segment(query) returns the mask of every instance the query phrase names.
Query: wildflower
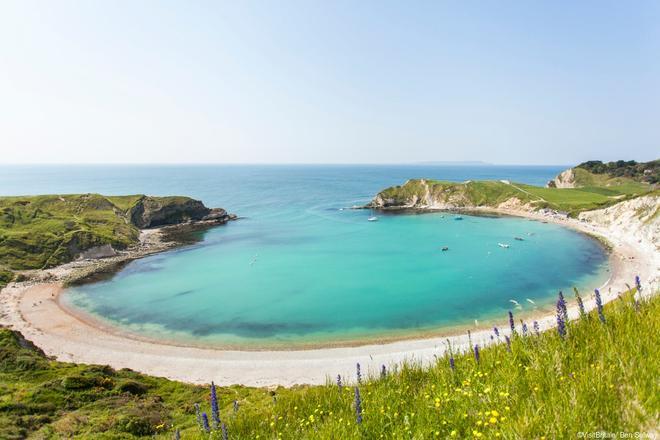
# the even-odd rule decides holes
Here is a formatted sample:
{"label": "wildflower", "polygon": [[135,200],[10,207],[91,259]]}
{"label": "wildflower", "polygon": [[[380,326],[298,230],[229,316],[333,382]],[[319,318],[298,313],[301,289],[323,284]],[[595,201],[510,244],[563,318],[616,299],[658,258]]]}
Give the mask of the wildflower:
{"label": "wildflower", "polygon": [[358,387],[355,387],[355,402],[356,420],[357,424],[361,424],[362,422],[362,403]]}
{"label": "wildflower", "polygon": [[584,307],[583,301],[579,293],[578,289],[574,287],[575,296],[576,298],[579,309],[580,315],[581,318],[586,316],[585,308]]}
{"label": "wildflower", "polygon": [[562,312],[564,322],[568,322],[568,316],[566,302],[562,291],[559,291],[559,296],[558,294],[560,304],[561,306],[561,314]]}
{"label": "wildflower", "polygon": [[642,289],[640,277],[638,275],[636,276],[635,277],[635,283],[637,291],[640,292]]}
{"label": "wildflower", "polygon": [[471,332],[469,329],[467,332],[468,336],[469,347],[470,346],[472,346],[471,333]]}
{"label": "wildflower", "polygon": [[239,404],[237,400],[234,400],[233,403],[233,409],[234,413],[237,413],[239,409]]}
{"label": "wildflower", "polygon": [[381,367],[381,378],[385,378],[387,376],[387,372],[386,367],[387,366],[383,365]]}
{"label": "wildflower", "polygon": [[337,377],[337,384],[339,391],[342,391],[342,384],[341,375],[338,374]]}
{"label": "wildflower", "polygon": [[505,336],[505,338],[507,346],[507,351],[511,352],[511,342],[509,337],[507,336]]}
{"label": "wildflower", "polygon": [[598,289],[595,289],[595,300],[600,321],[605,324],[605,318],[603,312],[603,306],[601,297],[600,293]]}
{"label": "wildflower", "polygon": [[357,382],[360,383],[361,383],[361,373],[360,364],[358,363],[356,364]]}
{"label": "wildflower", "polygon": [[218,429],[217,428],[220,423],[219,412],[219,408],[217,398],[216,386],[212,381],[210,390],[211,404],[211,414],[214,428]]}
{"label": "wildflower", "polygon": [[561,338],[565,338],[566,332],[564,317],[562,307],[561,300],[559,300],[558,299],[556,308],[557,312],[557,317],[556,315],[557,323],[557,329],[559,334]]}
{"label": "wildflower", "polygon": [[493,328],[493,329],[495,336],[499,338],[500,334],[499,333],[499,329],[496,327]]}
{"label": "wildflower", "polygon": [[522,330],[523,336],[527,336],[528,329],[527,324],[523,322],[522,325]]}
{"label": "wildflower", "polygon": [[210,432],[210,429],[208,417],[206,413],[205,412],[201,414],[202,418],[202,424],[203,428],[206,432]]}
{"label": "wildflower", "polygon": [[509,323],[511,330],[511,335],[514,335],[515,333],[515,325],[514,321],[513,314],[510,310],[508,313],[509,317]]}
{"label": "wildflower", "polygon": [[538,335],[540,334],[540,327],[538,321],[534,320],[533,323],[534,332]]}
{"label": "wildflower", "polygon": [[222,440],[228,440],[228,433],[227,428],[224,422],[221,424]]}
{"label": "wildflower", "polygon": [[450,354],[450,358],[449,361],[450,367],[452,371],[455,370],[455,363],[454,359],[453,354]]}
{"label": "wildflower", "polygon": [[478,364],[480,360],[479,349],[479,348],[478,344],[474,346],[474,356],[477,363]]}
{"label": "wildflower", "polygon": [[203,429],[201,414],[200,406],[197,402],[193,405],[195,406],[195,410],[197,422],[199,427]]}

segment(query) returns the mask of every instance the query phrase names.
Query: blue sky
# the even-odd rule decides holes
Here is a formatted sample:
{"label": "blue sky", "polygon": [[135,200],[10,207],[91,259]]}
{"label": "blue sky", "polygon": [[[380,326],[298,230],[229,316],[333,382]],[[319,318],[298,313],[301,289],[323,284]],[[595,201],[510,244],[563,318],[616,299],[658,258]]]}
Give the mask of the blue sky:
{"label": "blue sky", "polygon": [[50,162],[387,163],[476,160],[513,164],[568,164],[590,159],[655,159],[660,154],[660,2],[647,2],[401,1],[233,1],[229,2],[121,1],[14,1],[0,2],[0,162]]}

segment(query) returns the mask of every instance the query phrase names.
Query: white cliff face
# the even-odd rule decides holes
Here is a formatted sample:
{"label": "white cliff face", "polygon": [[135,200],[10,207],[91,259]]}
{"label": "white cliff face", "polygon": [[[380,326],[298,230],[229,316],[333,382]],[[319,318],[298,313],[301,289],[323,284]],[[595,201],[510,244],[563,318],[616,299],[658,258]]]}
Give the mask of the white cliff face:
{"label": "white cliff face", "polygon": [[610,229],[614,235],[625,235],[634,237],[652,247],[655,252],[660,251],[660,216],[658,212],[660,208],[660,196],[644,196],[616,204],[608,208],[580,213],[577,219]]}
{"label": "white cliff face", "polygon": [[574,170],[571,168],[566,170],[561,173],[554,179],[554,183],[556,188],[575,188],[575,175]]}
{"label": "white cliff face", "polygon": [[640,249],[650,258],[655,269],[652,280],[656,286],[660,280],[660,196],[645,196],[621,202],[605,209],[584,212],[578,215],[578,220],[606,229],[607,234]]}

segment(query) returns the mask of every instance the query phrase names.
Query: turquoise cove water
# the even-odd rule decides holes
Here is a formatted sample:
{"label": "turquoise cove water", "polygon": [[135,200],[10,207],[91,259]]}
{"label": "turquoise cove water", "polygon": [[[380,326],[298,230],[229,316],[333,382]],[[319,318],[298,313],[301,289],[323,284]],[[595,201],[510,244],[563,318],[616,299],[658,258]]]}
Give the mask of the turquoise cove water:
{"label": "turquoise cove water", "polygon": [[[66,304],[120,329],[147,337],[194,344],[256,348],[328,344],[407,336],[496,318],[503,321],[513,298],[523,305],[523,312],[535,311],[528,298],[541,307],[550,305],[560,289],[597,287],[607,279],[607,256],[597,242],[573,231],[555,225],[509,217],[485,217],[439,213],[413,214],[377,214],[378,222],[366,221],[374,212],[341,208],[366,202],[380,189],[416,177],[456,180],[475,179],[505,179],[541,185],[565,167],[489,167],[377,166],[306,166],[82,167],[4,167],[0,181],[5,194],[71,192],[181,194],[202,199],[208,206],[220,206],[243,217],[239,220],[207,231],[199,244],[133,261],[111,279],[69,289],[62,298]],[[498,243],[511,244],[509,249],[499,248]]]}

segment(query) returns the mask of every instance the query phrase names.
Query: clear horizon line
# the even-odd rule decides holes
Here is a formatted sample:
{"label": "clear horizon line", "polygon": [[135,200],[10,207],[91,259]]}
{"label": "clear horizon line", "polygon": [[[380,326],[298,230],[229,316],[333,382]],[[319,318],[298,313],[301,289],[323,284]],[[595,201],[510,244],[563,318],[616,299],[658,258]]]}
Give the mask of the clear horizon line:
{"label": "clear horizon line", "polygon": [[548,164],[540,163],[499,163],[479,161],[418,161],[416,162],[16,162],[0,163],[0,166],[220,166],[337,166],[486,166],[546,166],[550,167],[554,166],[558,167],[563,166],[575,166],[570,164],[552,163]]}

